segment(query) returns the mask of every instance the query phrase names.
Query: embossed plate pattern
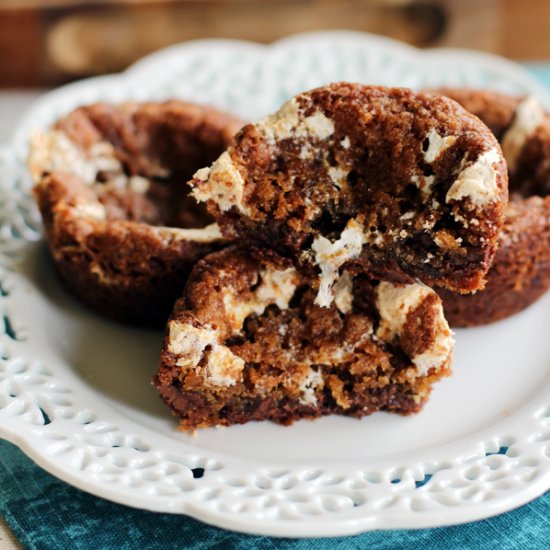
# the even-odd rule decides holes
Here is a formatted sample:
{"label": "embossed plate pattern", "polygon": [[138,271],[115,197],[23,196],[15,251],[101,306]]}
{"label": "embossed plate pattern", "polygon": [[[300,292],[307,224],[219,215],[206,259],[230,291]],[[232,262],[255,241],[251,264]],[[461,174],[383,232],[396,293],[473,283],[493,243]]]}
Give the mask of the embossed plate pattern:
{"label": "embossed plate pattern", "polygon": [[201,432],[196,438],[176,431],[176,425],[150,385],[160,343],[160,333],[121,327],[97,317],[80,306],[59,287],[41,237],[39,219],[28,193],[29,181],[25,165],[27,136],[31,130],[45,126],[80,103],[177,97],[211,103],[252,120],[276,108],[283,100],[301,90],[332,81],[345,80],[417,87],[448,85],[482,86],[518,93],[535,93],[548,103],[543,90],[515,65],[491,56],[451,50],[419,51],[386,39],[353,33],[335,32],[295,36],[268,47],[234,41],[203,41],[175,46],[144,59],[123,74],[81,81],[48,94],[28,112],[10,143],[0,151],[0,436],[17,444],[41,466],[67,482],[104,498],[140,508],[190,515],[225,528],[279,536],[330,536],[383,528],[426,527],[470,521],[503,512],[535,498],[550,487],[550,346],[545,327],[550,326],[550,300],[548,296],[521,314],[490,327],[458,332],[453,376],[437,385],[423,413],[410,418],[381,413],[360,421],[338,417],[299,422],[288,428],[262,423]]}

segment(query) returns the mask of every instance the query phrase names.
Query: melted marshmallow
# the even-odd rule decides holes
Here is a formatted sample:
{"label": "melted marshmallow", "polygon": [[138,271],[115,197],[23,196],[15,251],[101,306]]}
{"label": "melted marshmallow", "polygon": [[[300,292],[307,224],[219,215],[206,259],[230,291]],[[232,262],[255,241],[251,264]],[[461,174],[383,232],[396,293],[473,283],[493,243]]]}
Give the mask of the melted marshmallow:
{"label": "melted marshmallow", "polygon": [[280,140],[292,138],[314,138],[322,140],[326,139],[332,135],[334,131],[334,125],[332,121],[321,112],[317,112],[307,117],[302,116],[298,103],[295,98],[284,103],[280,109],[275,113],[258,122],[256,126],[264,135],[269,143],[273,144]]}
{"label": "melted marshmallow", "polygon": [[250,298],[244,300],[240,297],[235,295],[233,291],[229,288],[224,294],[223,299],[225,308],[230,320],[231,327],[234,333],[238,333],[242,330],[245,319],[252,314],[261,315],[269,305],[274,304],[278,306],[281,310],[287,309],[289,302],[293,296],[296,288],[297,280],[297,274],[294,268],[290,268],[283,270],[270,270],[262,271],[259,275],[262,282],[255,290]]}
{"label": "melted marshmallow", "polygon": [[351,311],[353,302],[353,280],[351,276],[347,271],[338,279],[333,288],[334,292],[334,302],[337,308],[341,313],[346,314]]}
{"label": "melted marshmallow", "polygon": [[446,196],[446,202],[467,198],[476,205],[481,206],[496,199],[499,191],[497,183],[497,171],[493,166],[501,161],[501,156],[495,147],[481,154],[475,162],[461,171],[449,189]]}
{"label": "melted marshmallow", "polygon": [[105,207],[101,203],[97,202],[88,202],[84,203],[78,203],[76,206],[72,207],[73,211],[76,213],[77,217],[91,219],[101,221],[105,220],[107,216]]}
{"label": "melted marshmallow", "polygon": [[44,173],[64,172],[72,174],[88,185],[94,184],[98,171],[110,171],[117,172],[122,171],[122,166],[115,156],[114,149],[109,142],[99,142],[95,144],[86,151],[78,146],[63,132],[55,130],[44,132],[36,132],[31,138],[29,158],[29,166],[34,183],[38,185]]}
{"label": "melted marshmallow", "polygon": [[436,160],[444,151],[455,143],[457,139],[455,136],[440,136],[434,128],[427,135],[428,143],[428,147],[424,154],[424,160],[430,164]]}
{"label": "melted marshmallow", "polygon": [[320,282],[319,290],[315,300],[316,304],[322,307],[329,307],[333,300],[333,285],[338,280],[339,272],[339,268],[348,261],[357,257],[361,253],[362,247],[366,240],[362,225],[355,219],[350,219],[348,222],[339,239],[333,242],[322,236],[317,236],[313,242],[312,249],[315,253],[315,261],[321,269]]}
{"label": "melted marshmallow", "polygon": [[321,372],[311,369],[302,381],[300,385],[301,395],[299,402],[305,405],[314,405],[318,402],[315,393],[316,390],[324,385],[324,381]]}
{"label": "melted marshmallow", "polygon": [[349,173],[349,170],[343,169],[339,167],[330,167],[328,170],[328,174],[331,180],[336,187],[340,190],[347,186],[347,177]]}
{"label": "melted marshmallow", "polygon": [[541,105],[537,99],[533,97],[528,97],[518,105],[513,122],[506,132],[501,143],[503,154],[507,162],[508,166],[510,172],[514,172],[521,152],[526,143],[543,121],[545,114]]}
{"label": "melted marshmallow", "polygon": [[[400,287],[388,282],[381,282],[377,288],[377,294],[376,301],[380,316],[380,323],[377,333],[377,337],[388,342],[400,337],[407,321],[407,317],[410,312],[416,310],[428,296],[433,295],[434,291],[422,284],[416,283]],[[454,342],[447,322],[443,314],[443,308],[439,302],[435,307],[437,308],[435,320],[436,333],[435,341],[430,348],[411,358],[420,376],[426,375],[429,370],[441,366],[448,358],[452,351]]]}
{"label": "melted marshmallow", "polygon": [[249,211],[243,202],[244,182],[243,178],[228,152],[226,150],[212,165],[210,168],[203,168],[197,171],[194,176],[194,180],[190,182],[192,188],[191,195],[199,202],[204,202],[211,200],[216,203],[222,212],[228,211],[235,206],[241,213],[245,214]]}
{"label": "melted marshmallow", "polygon": [[186,369],[197,369],[208,347],[210,351],[205,368],[202,373],[206,382],[216,386],[230,386],[241,380],[244,364],[244,360],[234,355],[228,347],[219,344],[217,331],[210,328],[198,328],[191,325],[170,320],[169,327],[169,341],[168,350],[177,356],[176,365]]}
{"label": "melted marshmallow", "polygon": [[170,233],[178,240],[185,241],[191,241],[199,243],[206,243],[223,240],[223,236],[219,227],[215,222],[203,228],[181,228],[164,226],[152,227],[151,229],[159,232]]}
{"label": "melted marshmallow", "polygon": [[[115,188],[122,189],[127,188],[136,193],[144,194],[149,190],[151,183],[149,179],[139,175],[129,176],[125,174],[123,165],[116,157],[115,150],[112,144],[106,141],[98,141],[86,149],[80,147],[69,138],[64,132],[57,130],[52,130],[45,132],[36,132],[31,139],[29,159],[29,165],[33,181],[38,185],[44,173],[61,172],[71,174],[90,187],[95,184],[99,173],[103,173],[107,176],[105,184]],[[166,176],[169,172],[161,167],[157,167],[154,172],[157,176]]]}

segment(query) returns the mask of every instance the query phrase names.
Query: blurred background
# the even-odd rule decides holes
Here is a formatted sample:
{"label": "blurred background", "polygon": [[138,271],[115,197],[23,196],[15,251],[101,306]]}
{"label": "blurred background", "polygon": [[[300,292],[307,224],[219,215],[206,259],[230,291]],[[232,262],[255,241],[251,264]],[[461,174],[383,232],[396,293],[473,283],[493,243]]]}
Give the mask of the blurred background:
{"label": "blurred background", "polygon": [[174,43],[201,38],[235,38],[268,43],[292,33],[325,29],[344,29],[370,32],[395,38],[419,47],[465,47],[497,53],[516,60],[550,60],[550,0],[95,0],[0,0],[0,88],[45,88],[86,76],[120,71],[145,54]]}

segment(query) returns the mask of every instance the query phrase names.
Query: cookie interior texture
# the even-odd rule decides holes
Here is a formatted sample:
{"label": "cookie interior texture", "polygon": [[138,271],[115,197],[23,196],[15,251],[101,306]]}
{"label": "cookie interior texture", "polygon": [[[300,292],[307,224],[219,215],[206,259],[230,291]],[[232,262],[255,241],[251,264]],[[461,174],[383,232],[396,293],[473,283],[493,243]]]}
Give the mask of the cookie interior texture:
{"label": "cookie interior texture", "polygon": [[465,293],[482,287],[484,276],[492,260],[507,198],[506,167],[497,141],[486,126],[452,100],[400,90],[354,84],[336,84],[301,94],[284,104],[279,111],[256,124],[243,127],[231,147],[208,168],[198,171],[191,183],[194,197],[205,202],[226,235],[264,243],[315,268],[324,282],[316,299],[319,306],[331,304],[339,268],[350,265],[381,278],[410,283],[417,279]]}
{"label": "cookie interior texture", "polygon": [[504,225],[500,234],[499,245],[494,261],[487,275],[487,283],[483,290],[471,295],[460,295],[441,289],[437,289],[444,302],[446,316],[453,327],[477,326],[494,322],[510,316],[529,306],[546,292],[550,286],[550,177],[550,117],[534,97],[517,97],[490,91],[471,89],[445,89],[436,90],[456,101],[481,119],[494,133],[501,143],[504,155],[508,163],[510,182],[510,200]]}
{"label": "cookie interior texture", "polygon": [[171,407],[183,430],[269,419],[286,425],[299,418],[311,418],[334,413],[360,417],[381,409],[405,414],[420,411],[433,383],[449,372],[453,340],[443,314],[440,300],[432,290],[418,283],[400,286],[387,282],[369,281],[365,276],[346,273],[338,281],[333,305],[325,309],[314,304],[317,288],[286,259],[264,250],[242,250],[230,248],[202,259],[192,272],[183,297],[177,304],[167,327],[156,384],[162,397]]}
{"label": "cookie interior texture", "polygon": [[458,327],[478,326],[498,321],[517,313],[532,304],[550,288],[550,197],[545,198],[535,196],[520,200],[510,201],[506,221],[500,236],[500,243],[495,259],[487,276],[487,283],[483,290],[470,295],[462,295],[441,289],[436,289],[443,300],[445,315],[451,326]]}

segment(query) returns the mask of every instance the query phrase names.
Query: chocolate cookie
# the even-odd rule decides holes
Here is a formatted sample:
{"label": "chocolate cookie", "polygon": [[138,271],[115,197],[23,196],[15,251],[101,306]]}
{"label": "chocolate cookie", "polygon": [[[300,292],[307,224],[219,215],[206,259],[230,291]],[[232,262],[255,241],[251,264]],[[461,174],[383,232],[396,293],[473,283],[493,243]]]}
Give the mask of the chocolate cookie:
{"label": "chocolate cookie", "polygon": [[335,285],[333,303],[324,309],[315,304],[316,282],[295,269],[289,260],[269,251],[231,247],[201,259],[192,271],[183,296],[177,303],[167,327],[158,373],[154,381],[162,397],[179,419],[182,430],[268,419],[283,424],[289,424],[295,420],[337,414],[359,417],[381,410],[407,414],[419,411],[427,398],[433,383],[449,373],[453,339],[442,311],[441,301],[435,292],[420,283],[404,285],[375,281],[345,271]]}
{"label": "chocolate cookie", "polygon": [[321,283],[316,304],[330,306],[340,268],[353,266],[358,272],[368,272],[376,277],[409,284],[416,280],[462,292],[479,289],[493,258],[507,200],[507,170],[497,141],[486,126],[453,101],[408,90],[340,83],[304,93],[285,103],[279,111],[256,124],[244,126],[231,145],[210,167],[198,171],[191,182],[194,199],[205,202],[227,237],[260,242],[320,273]]}
{"label": "chocolate cookie", "polygon": [[445,316],[451,325],[455,327],[477,326],[501,320],[514,314],[529,306],[544,294],[550,286],[550,197],[536,197],[512,200],[509,206],[506,221],[499,240],[499,247],[492,266],[488,274],[485,289],[470,295],[461,295],[449,291],[436,289],[444,303]]}
{"label": "chocolate cookie", "polygon": [[546,113],[538,100],[533,97],[518,97],[487,90],[442,88],[434,91],[461,104],[464,108],[478,117],[489,127],[499,141],[508,167],[510,193],[517,192],[524,196],[545,196],[550,194],[550,125],[550,115]]}
{"label": "chocolate cookie", "polygon": [[209,107],[170,101],[165,103],[128,103],[117,105],[98,104],[77,109],[56,123],[51,130],[36,135],[32,141],[29,163],[35,184],[34,194],[43,217],[47,240],[58,271],[65,284],[84,303],[107,316],[126,322],[158,326],[165,322],[192,266],[202,256],[221,247],[225,241],[210,216],[190,197],[186,182],[199,167],[214,160],[227,146],[231,137],[242,124],[239,120]]}
{"label": "chocolate cookie", "polygon": [[457,89],[438,90],[457,101],[487,124],[501,143],[503,152],[508,163],[511,195],[506,220],[500,236],[498,249],[492,267],[488,273],[485,289],[471,295],[460,295],[444,290],[439,291],[443,299],[446,317],[452,325],[458,327],[483,325],[503,319],[524,309],[543,295],[550,286],[550,198],[546,198],[550,193],[550,115],[546,114],[536,99],[531,97],[515,97],[490,91]]}

